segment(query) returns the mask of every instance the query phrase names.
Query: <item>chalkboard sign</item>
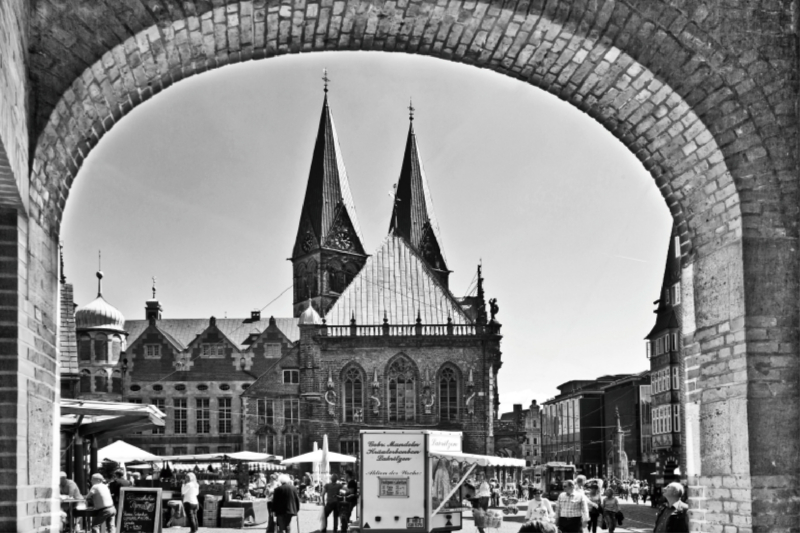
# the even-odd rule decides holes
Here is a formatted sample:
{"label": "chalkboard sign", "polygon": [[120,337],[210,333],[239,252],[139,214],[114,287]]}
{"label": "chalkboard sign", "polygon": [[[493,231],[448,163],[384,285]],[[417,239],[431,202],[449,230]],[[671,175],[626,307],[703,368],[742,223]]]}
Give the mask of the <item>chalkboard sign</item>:
{"label": "chalkboard sign", "polygon": [[162,488],[145,488],[121,487],[117,515],[117,533],[160,533],[162,521]]}

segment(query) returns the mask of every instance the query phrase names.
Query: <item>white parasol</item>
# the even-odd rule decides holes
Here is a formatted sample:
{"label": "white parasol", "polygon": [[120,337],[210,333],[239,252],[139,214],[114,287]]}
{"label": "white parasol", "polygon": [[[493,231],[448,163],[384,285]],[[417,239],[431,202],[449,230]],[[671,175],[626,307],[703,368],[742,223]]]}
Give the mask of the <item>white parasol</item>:
{"label": "white parasol", "polygon": [[327,434],[323,434],[322,455],[322,459],[320,463],[320,472],[323,484],[328,483],[329,479],[330,471],[329,448],[328,438]]}

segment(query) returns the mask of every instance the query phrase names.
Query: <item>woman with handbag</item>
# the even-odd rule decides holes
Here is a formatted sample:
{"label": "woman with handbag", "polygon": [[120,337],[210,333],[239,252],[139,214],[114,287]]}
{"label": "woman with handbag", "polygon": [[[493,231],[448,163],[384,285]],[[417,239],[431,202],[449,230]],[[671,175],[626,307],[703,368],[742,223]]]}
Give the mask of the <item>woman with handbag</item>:
{"label": "woman with handbag", "polygon": [[605,491],[605,496],[602,501],[602,518],[605,525],[608,529],[609,533],[614,533],[617,525],[617,514],[620,510],[620,506],[618,498],[614,495],[614,491],[610,488]]}

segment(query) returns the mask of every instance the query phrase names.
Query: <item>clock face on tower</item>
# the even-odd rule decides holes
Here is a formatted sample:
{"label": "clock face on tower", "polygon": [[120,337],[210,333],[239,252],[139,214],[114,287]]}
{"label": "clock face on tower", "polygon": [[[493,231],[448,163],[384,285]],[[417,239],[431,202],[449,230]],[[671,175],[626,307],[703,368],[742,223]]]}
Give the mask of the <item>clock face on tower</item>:
{"label": "clock face on tower", "polygon": [[308,252],[313,249],[315,244],[313,234],[309,231],[307,231],[304,236],[301,247],[304,252]]}

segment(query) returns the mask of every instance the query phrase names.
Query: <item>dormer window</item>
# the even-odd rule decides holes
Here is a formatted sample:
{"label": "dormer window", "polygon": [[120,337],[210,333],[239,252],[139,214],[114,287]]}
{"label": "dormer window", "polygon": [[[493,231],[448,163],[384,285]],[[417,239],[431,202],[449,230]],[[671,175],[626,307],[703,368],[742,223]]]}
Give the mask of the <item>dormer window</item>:
{"label": "dormer window", "polygon": [[283,384],[299,384],[299,369],[289,369],[287,370],[283,370]]}
{"label": "dormer window", "polygon": [[145,354],[145,358],[154,358],[152,359],[160,358],[161,354],[161,349],[160,351],[161,346],[158,344],[147,344],[144,346]]}
{"label": "dormer window", "polygon": [[225,346],[221,343],[203,343],[201,346],[201,353],[203,357],[216,358],[221,358],[225,357]]}

